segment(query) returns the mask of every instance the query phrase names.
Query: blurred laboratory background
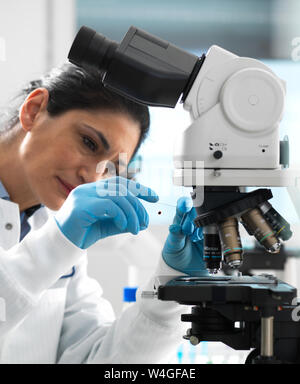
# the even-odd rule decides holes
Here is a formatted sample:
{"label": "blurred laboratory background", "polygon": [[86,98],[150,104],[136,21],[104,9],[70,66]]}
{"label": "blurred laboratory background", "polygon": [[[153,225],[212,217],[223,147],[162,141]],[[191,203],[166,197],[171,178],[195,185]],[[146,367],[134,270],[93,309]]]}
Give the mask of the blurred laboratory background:
{"label": "blurred laboratory background", "polygon": [[[300,146],[300,0],[154,0],[147,2],[131,0],[11,0],[0,2],[0,115],[5,112],[10,99],[27,81],[39,76],[65,61],[75,34],[82,25],[86,25],[114,40],[119,42],[132,24],[176,45],[199,55],[206,52],[211,45],[216,44],[240,56],[248,56],[262,60],[274,70],[277,75],[286,81],[287,91],[285,114],[281,126],[281,138],[288,134],[290,141],[290,163],[294,166],[300,162],[299,152]],[[103,295],[111,301],[118,316],[123,307],[123,287],[128,286],[141,286],[153,275],[174,214],[177,198],[183,195],[188,195],[189,191],[172,185],[172,153],[174,140],[189,124],[189,117],[180,104],[173,110],[151,107],[151,133],[140,151],[139,163],[140,171],[136,178],[153,189],[160,195],[160,203],[149,206],[150,224],[148,229],[137,236],[125,235],[106,239],[95,245],[89,251],[89,275],[98,280],[103,289]],[[266,265],[268,271],[282,277],[288,282],[300,288],[300,265],[298,261],[300,254],[300,232],[299,219],[287,192],[280,188],[273,188],[273,205],[291,224],[295,236],[285,248],[292,249],[292,256],[286,260],[283,273],[276,264]],[[210,362],[224,362],[224,355],[233,362],[238,362],[242,355],[227,352],[218,346]],[[177,353],[182,362],[195,361],[195,349],[191,350],[186,345]],[[207,346],[200,353],[203,363],[208,355]]]}

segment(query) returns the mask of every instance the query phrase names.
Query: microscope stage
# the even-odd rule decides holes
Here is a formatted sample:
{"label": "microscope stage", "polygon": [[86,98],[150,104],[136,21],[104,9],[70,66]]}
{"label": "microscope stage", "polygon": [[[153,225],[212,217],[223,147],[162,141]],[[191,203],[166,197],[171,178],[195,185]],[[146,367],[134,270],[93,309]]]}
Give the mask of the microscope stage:
{"label": "microscope stage", "polygon": [[157,277],[156,284],[158,299],[163,300],[179,302],[181,304],[196,305],[200,305],[204,303],[209,303],[221,305],[228,303],[238,303],[243,305],[260,306],[278,306],[286,304],[291,304],[297,293],[295,288],[279,280],[275,277],[270,275],[261,275],[259,276],[212,276],[196,277],[182,276],[178,277],[162,276]]}

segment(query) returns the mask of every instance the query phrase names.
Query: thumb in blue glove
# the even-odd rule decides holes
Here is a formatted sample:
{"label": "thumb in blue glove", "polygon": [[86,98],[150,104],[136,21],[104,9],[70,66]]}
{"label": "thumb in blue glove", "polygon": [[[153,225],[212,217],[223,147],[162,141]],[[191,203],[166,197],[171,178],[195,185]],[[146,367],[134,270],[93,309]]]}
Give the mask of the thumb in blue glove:
{"label": "thumb in blue glove", "polygon": [[146,229],[149,223],[149,215],[140,201],[142,199],[151,202],[158,202],[158,197],[153,190],[131,180],[120,177],[115,177],[92,183],[84,184],[74,189],[70,194],[60,209],[55,216],[57,224],[63,234],[74,244],[82,249],[88,248],[100,239],[122,233],[129,232],[136,235],[140,230]]}
{"label": "thumb in blue glove", "polygon": [[162,254],[163,259],[167,265],[174,269],[193,276],[201,276],[208,275],[203,257],[203,238],[202,229],[196,227],[193,221],[196,217],[196,212],[192,205],[192,200],[186,197],[182,197],[177,201],[176,214],[172,224],[169,228],[169,234],[164,246]]}

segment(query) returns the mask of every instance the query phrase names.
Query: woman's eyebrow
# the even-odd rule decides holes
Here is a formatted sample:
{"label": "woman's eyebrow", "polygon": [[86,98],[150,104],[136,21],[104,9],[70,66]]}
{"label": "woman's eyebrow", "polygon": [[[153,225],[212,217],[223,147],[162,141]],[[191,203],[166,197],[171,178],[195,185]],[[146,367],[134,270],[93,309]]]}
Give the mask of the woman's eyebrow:
{"label": "woman's eyebrow", "polygon": [[105,150],[109,151],[110,149],[111,148],[109,143],[103,134],[103,133],[97,130],[89,125],[85,124],[83,124],[84,127],[92,131],[98,136],[102,143],[105,149]]}

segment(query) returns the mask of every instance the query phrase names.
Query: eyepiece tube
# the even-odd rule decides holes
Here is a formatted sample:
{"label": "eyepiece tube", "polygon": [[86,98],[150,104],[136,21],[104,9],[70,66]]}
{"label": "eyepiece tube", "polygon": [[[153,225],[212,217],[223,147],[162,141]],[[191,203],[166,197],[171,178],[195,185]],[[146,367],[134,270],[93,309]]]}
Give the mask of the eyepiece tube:
{"label": "eyepiece tube", "polygon": [[104,75],[108,69],[110,63],[118,46],[118,44],[93,30],[93,29],[83,26],[78,33],[73,43],[68,56],[69,61],[77,66],[82,67],[88,70],[90,69],[94,69],[98,70]]}
{"label": "eyepiece tube", "polygon": [[102,81],[105,86],[118,93],[137,102],[151,106],[175,107],[181,95],[187,95],[190,88],[205,59],[204,55],[200,58],[185,51],[157,37],[135,27],[130,28],[120,44],[108,39],[104,36],[87,27],[82,27],[76,36],[68,56],[70,62],[87,70],[94,69],[100,71]]}

